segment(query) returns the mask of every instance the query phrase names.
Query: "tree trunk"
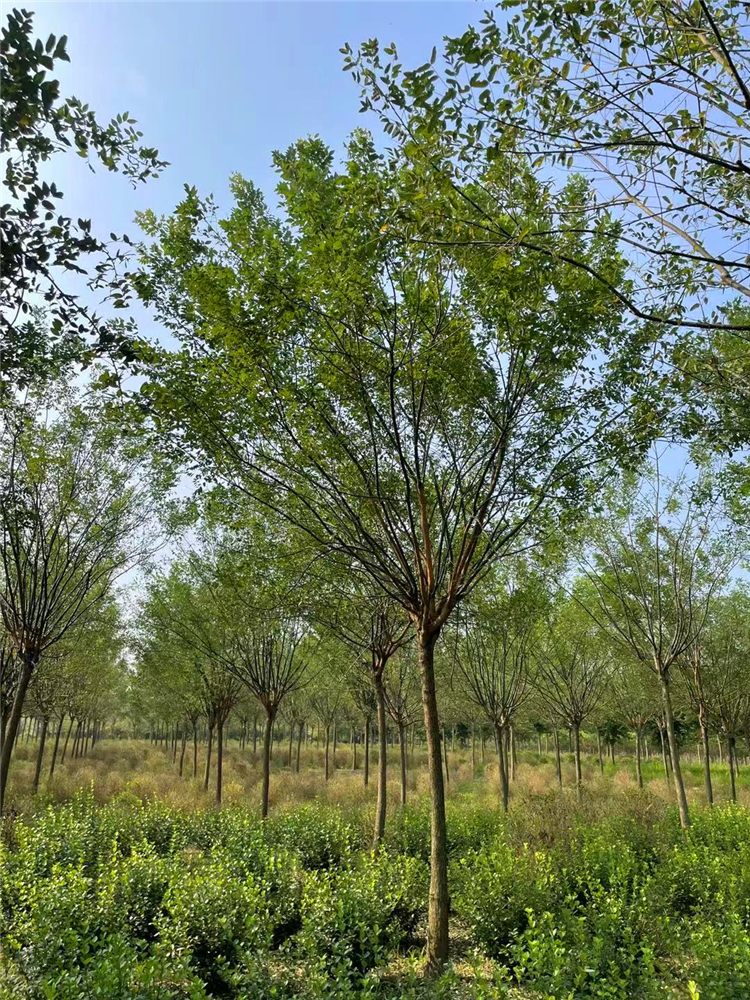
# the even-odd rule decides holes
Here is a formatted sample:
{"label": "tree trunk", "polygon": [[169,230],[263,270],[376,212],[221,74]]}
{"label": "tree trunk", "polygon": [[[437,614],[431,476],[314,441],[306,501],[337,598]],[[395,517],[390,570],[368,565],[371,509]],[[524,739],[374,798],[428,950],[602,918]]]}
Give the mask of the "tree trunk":
{"label": "tree trunk", "polygon": [[442,737],[445,766],[445,778],[446,784],[450,784],[450,777],[449,764],[448,749],[444,725],[442,728]]}
{"label": "tree trunk", "polygon": [[293,759],[294,737],[294,723],[290,720],[289,740],[288,759],[288,765],[291,772],[293,765]]}
{"label": "tree trunk", "polygon": [[509,793],[505,733],[502,726],[496,725],[496,743],[498,758],[501,798],[502,807],[504,812],[508,812]]}
{"label": "tree trunk", "polygon": [[264,731],[263,746],[263,763],[262,786],[262,818],[265,819],[268,814],[270,775],[271,746],[271,742],[273,723],[274,719],[273,712],[267,710],[267,717]]}
{"label": "tree trunk", "polygon": [[304,730],[304,721],[299,723],[296,751],[296,760],[295,767],[296,773],[300,773],[300,764],[301,748]]}
{"label": "tree trunk", "polygon": [[333,743],[332,752],[331,767],[335,772],[336,766],[336,757],[338,737],[337,723],[334,720],[333,727]]}
{"label": "tree trunk", "polygon": [[661,672],[659,679],[661,688],[663,705],[665,716],[669,749],[671,758],[675,791],[678,804],[681,826],[686,829],[690,824],[687,800],[681,769],[675,730],[670,688],[668,680]]}
{"label": "tree trunk", "polygon": [[329,758],[330,736],[330,725],[326,723],[325,728],[324,751],[324,778],[327,783],[329,779]]}
{"label": "tree trunk", "polygon": [[351,726],[350,733],[350,737],[352,756],[351,770],[354,772],[357,768],[357,751],[356,734],[354,726]]}
{"label": "tree trunk", "polygon": [[472,775],[474,775],[476,766],[476,725],[472,721],[471,753],[472,765]]}
{"label": "tree trunk", "polygon": [[407,751],[405,735],[405,728],[403,722],[399,721],[398,725],[399,733],[400,764],[401,766],[401,805],[405,807],[407,799],[407,789],[406,785],[407,777]]}
{"label": "tree trunk", "polygon": [[710,755],[710,741],[708,723],[705,710],[700,713],[701,738],[703,750],[703,760],[704,782],[707,803],[711,808],[713,805],[713,796]]}
{"label": "tree trunk", "polygon": [[210,724],[208,730],[207,758],[206,760],[204,780],[204,790],[208,790],[209,785],[211,761],[213,742],[214,725]]}
{"label": "tree trunk", "polygon": [[580,735],[580,726],[576,724],[573,729],[575,764],[576,784],[576,792],[579,802],[582,796],[582,775],[581,758]]}
{"label": "tree trunk", "polygon": [[33,795],[38,794],[40,777],[43,761],[48,725],[49,719],[45,715],[41,721],[41,729],[35,771],[33,787]]}
{"label": "tree trunk", "polygon": [[642,790],[644,786],[643,780],[642,765],[641,736],[641,727],[636,727],[635,733],[636,737],[636,771],[638,788]]}
{"label": "tree trunk", "polygon": [[562,787],[562,777],[561,758],[559,736],[557,727],[554,728],[554,745],[555,749],[556,771],[557,779],[559,787]]}
{"label": "tree trunk", "polygon": [[431,975],[440,974],[448,960],[449,946],[449,902],[447,868],[447,834],[439,719],[434,676],[434,650],[438,633],[427,634],[421,630],[417,633],[417,647],[422,691],[431,795],[431,832],[430,877],[427,934],[427,972]]}
{"label": "tree trunk", "polygon": [[365,716],[364,731],[364,776],[363,778],[364,786],[367,787],[369,783],[370,751],[370,718]]}
{"label": "tree trunk", "polygon": [[253,755],[255,756],[257,752],[257,716],[253,716]]}
{"label": "tree trunk", "polygon": [[49,774],[49,778],[51,779],[54,773],[57,757],[59,745],[64,719],[64,715],[61,714],[56,732]]}
{"label": "tree trunk", "polygon": [[198,731],[197,722],[193,724],[193,779],[197,778],[198,756]]}
{"label": "tree trunk", "polygon": [[221,805],[222,799],[223,768],[224,742],[224,720],[220,717],[217,724],[217,762],[216,785],[216,801],[217,805]]}
{"label": "tree trunk", "polygon": [[598,761],[601,775],[604,771],[604,767],[602,754],[601,737],[600,733],[597,730],[597,745]]}
{"label": "tree trunk", "polygon": [[2,811],[10,766],[12,749],[16,739],[26,694],[32,674],[38,659],[27,653],[23,658],[23,665],[5,731],[5,737],[0,754],[0,814]]}
{"label": "tree trunk", "polygon": [[64,745],[60,763],[63,764],[65,760],[66,755],[69,741],[74,721],[73,717],[71,715]]}
{"label": "tree trunk", "polygon": [[187,734],[186,726],[183,724],[181,735],[181,750],[179,764],[179,777],[182,778],[184,773],[184,762],[186,750]]}
{"label": "tree trunk", "polygon": [[727,736],[727,751],[730,785],[730,795],[732,803],[737,801],[736,784],[736,743],[734,735]]}
{"label": "tree trunk", "polygon": [[387,739],[385,693],[381,669],[374,674],[374,683],[377,707],[378,743],[378,767],[377,796],[373,845],[373,849],[377,850],[384,836],[387,804]]}

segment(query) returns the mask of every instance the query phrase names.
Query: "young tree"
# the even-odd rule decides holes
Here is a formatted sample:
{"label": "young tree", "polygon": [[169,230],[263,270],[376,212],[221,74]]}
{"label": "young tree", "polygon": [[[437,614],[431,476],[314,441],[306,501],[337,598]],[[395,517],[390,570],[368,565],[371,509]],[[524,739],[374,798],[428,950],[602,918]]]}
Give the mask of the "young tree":
{"label": "young tree", "polygon": [[693,484],[692,495],[687,483],[668,484],[662,481],[657,467],[654,480],[641,482],[614,522],[595,533],[595,550],[586,558],[585,572],[596,599],[587,605],[590,614],[609,637],[654,672],[659,684],[676,795],[682,826],[689,826],[689,813],[680,764],[671,689],[672,669],[701,638],[714,600],[736,558],[736,540],[717,528],[715,500],[705,490],[706,483]]}
{"label": "young tree", "polygon": [[465,627],[465,635],[456,641],[456,662],[469,699],[482,710],[494,731],[497,747],[503,811],[508,809],[510,772],[509,751],[513,721],[531,693],[533,680],[532,654],[536,638],[538,599],[532,587],[522,588],[510,574],[475,607]]}
{"label": "young tree", "polygon": [[580,735],[582,726],[597,707],[603,697],[608,679],[608,668],[602,647],[592,623],[575,602],[569,601],[562,605],[550,625],[547,641],[540,646],[536,659],[539,693],[553,715],[571,730],[573,738],[577,796],[582,797],[582,776]]}
{"label": "young tree", "polygon": [[5,655],[17,658],[12,706],[6,722],[0,762],[0,806],[6,784],[13,743],[18,729],[28,686],[42,656],[87,620],[106,599],[116,580],[144,555],[148,541],[148,530],[154,510],[154,484],[137,451],[124,444],[114,430],[73,405],[66,408],[60,401],[61,415],[56,418],[32,408],[6,407],[0,438],[0,612],[3,622]]}
{"label": "young tree", "polygon": [[403,651],[396,659],[386,674],[384,688],[385,703],[389,714],[397,728],[399,738],[401,805],[405,806],[407,798],[407,731],[418,719],[421,707],[421,700],[419,694],[419,678],[413,656],[409,655],[409,651]]}
{"label": "young tree", "polygon": [[[141,218],[153,245],[144,249],[136,284],[143,299],[183,343],[180,352],[144,348],[140,404],[151,413],[157,433],[177,434],[181,451],[299,528],[320,552],[348,573],[352,567],[405,610],[414,627],[426,729],[432,805],[431,887],[428,926],[428,967],[434,972],[446,961],[448,947],[448,896],[444,788],[434,658],[438,637],[453,613],[498,559],[512,552],[522,534],[542,533],[565,513],[587,504],[602,460],[629,453],[630,395],[645,342],[620,323],[620,310],[596,281],[558,261],[541,269],[527,257],[505,258],[405,243],[391,226],[405,206],[414,206],[426,227],[457,207],[429,169],[413,169],[399,153],[379,155],[371,138],[359,132],[350,143],[344,172],[333,171],[331,152],[317,139],[302,141],[276,158],[286,223],[273,218],[250,183],[234,177],[235,210],[219,227],[212,225],[211,206],[191,191],[172,219]],[[532,177],[522,173],[516,182],[528,225],[548,225],[550,212],[574,210],[572,190],[553,210]],[[580,250],[599,266],[620,272],[604,241],[594,239]]]}

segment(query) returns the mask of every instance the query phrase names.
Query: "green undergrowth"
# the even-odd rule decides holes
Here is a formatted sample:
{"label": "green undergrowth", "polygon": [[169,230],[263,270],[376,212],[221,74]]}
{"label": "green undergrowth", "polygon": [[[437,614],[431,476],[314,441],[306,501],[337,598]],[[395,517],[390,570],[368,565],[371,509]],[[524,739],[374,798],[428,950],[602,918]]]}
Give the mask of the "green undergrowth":
{"label": "green undergrowth", "polygon": [[684,834],[671,813],[641,807],[602,819],[561,810],[554,795],[503,820],[495,810],[466,800],[450,804],[449,843],[454,963],[439,981],[424,982],[420,961],[428,893],[429,823],[427,808],[405,809],[392,819],[382,851],[369,851],[369,813],[310,804],[266,821],[244,808],[185,812],[156,802],[137,804],[125,799],[100,806],[86,793],[66,804],[4,826],[2,893],[2,1000],[168,1000],[403,997],[537,998],[543,1000],[631,1000],[682,996],[687,1000],[746,1000],[750,995],[750,813],[737,805],[696,812],[691,830]]}

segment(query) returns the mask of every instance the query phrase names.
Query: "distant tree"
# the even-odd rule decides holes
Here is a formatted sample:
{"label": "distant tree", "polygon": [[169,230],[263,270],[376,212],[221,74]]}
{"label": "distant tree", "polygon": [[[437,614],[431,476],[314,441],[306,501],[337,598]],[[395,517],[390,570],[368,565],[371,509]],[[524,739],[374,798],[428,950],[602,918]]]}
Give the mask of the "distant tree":
{"label": "distant tree", "polygon": [[583,725],[602,700],[608,680],[609,669],[596,629],[577,603],[569,599],[562,603],[550,623],[546,641],[540,644],[536,658],[539,693],[554,717],[570,729],[573,735],[576,784],[577,793],[580,798],[582,787],[581,746],[580,736]]}
{"label": "distant tree", "polygon": [[29,684],[42,656],[82,624],[108,596],[116,579],[142,558],[148,549],[160,488],[151,477],[141,454],[119,439],[116,431],[75,406],[66,406],[64,398],[58,401],[60,416],[54,417],[34,409],[7,406],[0,432],[0,613],[3,623],[4,655],[17,658],[17,666],[3,671],[13,675],[12,703],[5,728],[0,770],[0,804],[7,780],[11,754]]}
{"label": "distant tree", "polygon": [[661,689],[662,705],[676,793],[682,826],[689,826],[688,806],[680,764],[671,692],[672,670],[699,640],[708,620],[711,606],[737,557],[738,534],[719,527],[716,502],[705,483],[665,483],[656,467],[655,479],[641,482],[626,500],[612,523],[594,532],[594,546],[586,560],[585,573],[596,599],[586,606],[602,630],[616,643],[654,672]]}

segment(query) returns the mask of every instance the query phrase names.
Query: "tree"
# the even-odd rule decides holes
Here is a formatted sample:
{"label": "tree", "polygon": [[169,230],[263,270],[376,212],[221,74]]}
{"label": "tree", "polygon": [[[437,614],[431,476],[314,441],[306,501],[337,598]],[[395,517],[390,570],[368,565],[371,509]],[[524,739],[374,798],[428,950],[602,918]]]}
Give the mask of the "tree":
{"label": "tree", "polygon": [[660,701],[660,692],[653,673],[647,670],[641,662],[623,655],[619,650],[620,655],[615,659],[615,672],[613,678],[613,698],[619,712],[634,732],[636,743],[636,776],[639,789],[643,789],[642,757],[643,753],[643,737],[645,725],[657,714]]}
{"label": "tree", "polygon": [[[445,191],[436,191],[430,174],[377,153],[370,137],[358,133],[350,144],[345,172],[333,172],[331,154],[319,140],[304,140],[276,159],[287,224],[271,217],[252,185],[234,178],[235,210],[217,227],[211,223],[211,206],[191,191],[171,219],[141,218],[154,244],[144,249],[136,284],[143,299],[183,343],[179,352],[143,347],[139,405],[150,414],[156,439],[166,436],[200,467],[231,481],[240,492],[300,528],[324,556],[347,572],[352,567],[405,610],[415,630],[427,738],[432,806],[432,833],[428,965],[433,972],[445,962],[448,946],[448,897],[444,789],[434,665],[435,644],[452,613],[492,567],[534,529],[541,535],[552,523],[589,502],[603,460],[632,452],[630,391],[644,343],[620,323],[619,311],[593,280],[566,265],[532,266],[529,259],[497,259],[405,244],[389,227],[401,204],[418,202],[437,216],[445,209]],[[518,180],[529,218],[545,211],[532,177]],[[616,272],[619,266],[595,240],[586,252]]]}
{"label": "tree", "polygon": [[576,789],[579,799],[582,791],[582,778],[580,734],[582,726],[601,701],[608,678],[607,664],[595,628],[576,602],[570,600],[561,604],[549,626],[547,641],[540,646],[537,661],[540,695],[555,717],[573,732],[576,782]]}
{"label": "tree", "polygon": [[654,479],[638,483],[612,523],[595,533],[595,547],[585,560],[585,574],[595,593],[595,601],[586,606],[600,627],[615,642],[653,671],[659,683],[676,794],[682,826],[689,826],[688,807],[680,764],[671,691],[672,668],[695,646],[706,626],[712,603],[736,560],[737,540],[717,527],[717,503],[706,482],[668,484],[662,480],[657,463]]}
{"label": "tree", "polygon": [[[0,147],[4,161],[4,180],[11,200],[0,211],[1,260],[0,275],[0,327],[3,339],[1,395],[4,399],[13,384],[24,387],[59,370],[60,364],[85,357],[88,335],[95,334],[101,347],[111,346],[112,335],[61,281],[67,273],[86,275],[83,265],[89,257],[98,261],[93,282],[109,283],[117,304],[123,287],[105,267],[107,256],[113,266],[123,258],[118,251],[108,251],[105,243],[92,234],[90,219],[73,220],[57,212],[63,193],[54,182],[41,179],[50,160],[68,149],[86,160],[93,171],[93,162],[98,160],[108,171],[121,171],[135,185],[160,173],[167,163],[159,159],[157,150],[141,144],[135,121],[125,112],[102,126],[89,106],[73,96],[61,101],[58,81],[50,76],[58,61],[69,61],[66,36],[33,41],[33,13],[15,8],[7,16],[0,47],[0,64],[3,126]],[[43,298],[50,323],[34,309],[34,300]]]}
{"label": "tree", "polygon": [[62,412],[56,417],[18,407],[6,407],[0,439],[0,613],[2,617],[5,655],[17,658],[13,698],[4,733],[0,770],[0,806],[6,784],[12,750],[29,684],[42,656],[88,619],[109,594],[116,580],[146,554],[150,542],[149,529],[156,508],[157,484],[137,451],[118,438],[115,431],[74,405],[66,408],[64,399],[58,404]]}
{"label": "tree", "polygon": [[736,801],[736,775],[738,768],[736,747],[738,738],[746,728],[750,712],[750,633],[748,629],[748,613],[750,609],[750,600],[745,589],[737,588],[731,593],[721,597],[715,602],[700,648],[701,668],[701,693],[707,700],[708,713],[716,720],[725,738],[730,779],[730,793],[732,800]]}
{"label": "tree", "polygon": [[456,641],[456,664],[463,679],[468,697],[482,710],[495,733],[498,755],[503,810],[507,812],[509,799],[509,763],[508,756],[513,720],[532,692],[533,676],[532,657],[536,636],[539,596],[534,592],[533,581],[525,587],[509,572],[475,609],[465,627],[465,636]]}
{"label": "tree", "polygon": [[385,677],[384,692],[386,708],[397,728],[399,737],[401,803],[402,807],[406,804],[407,796],[407,730],[417,721],[421,707],[419,693],[419,678],[413,656],[409,655],[410,651],[403,651],[392,665]]}

